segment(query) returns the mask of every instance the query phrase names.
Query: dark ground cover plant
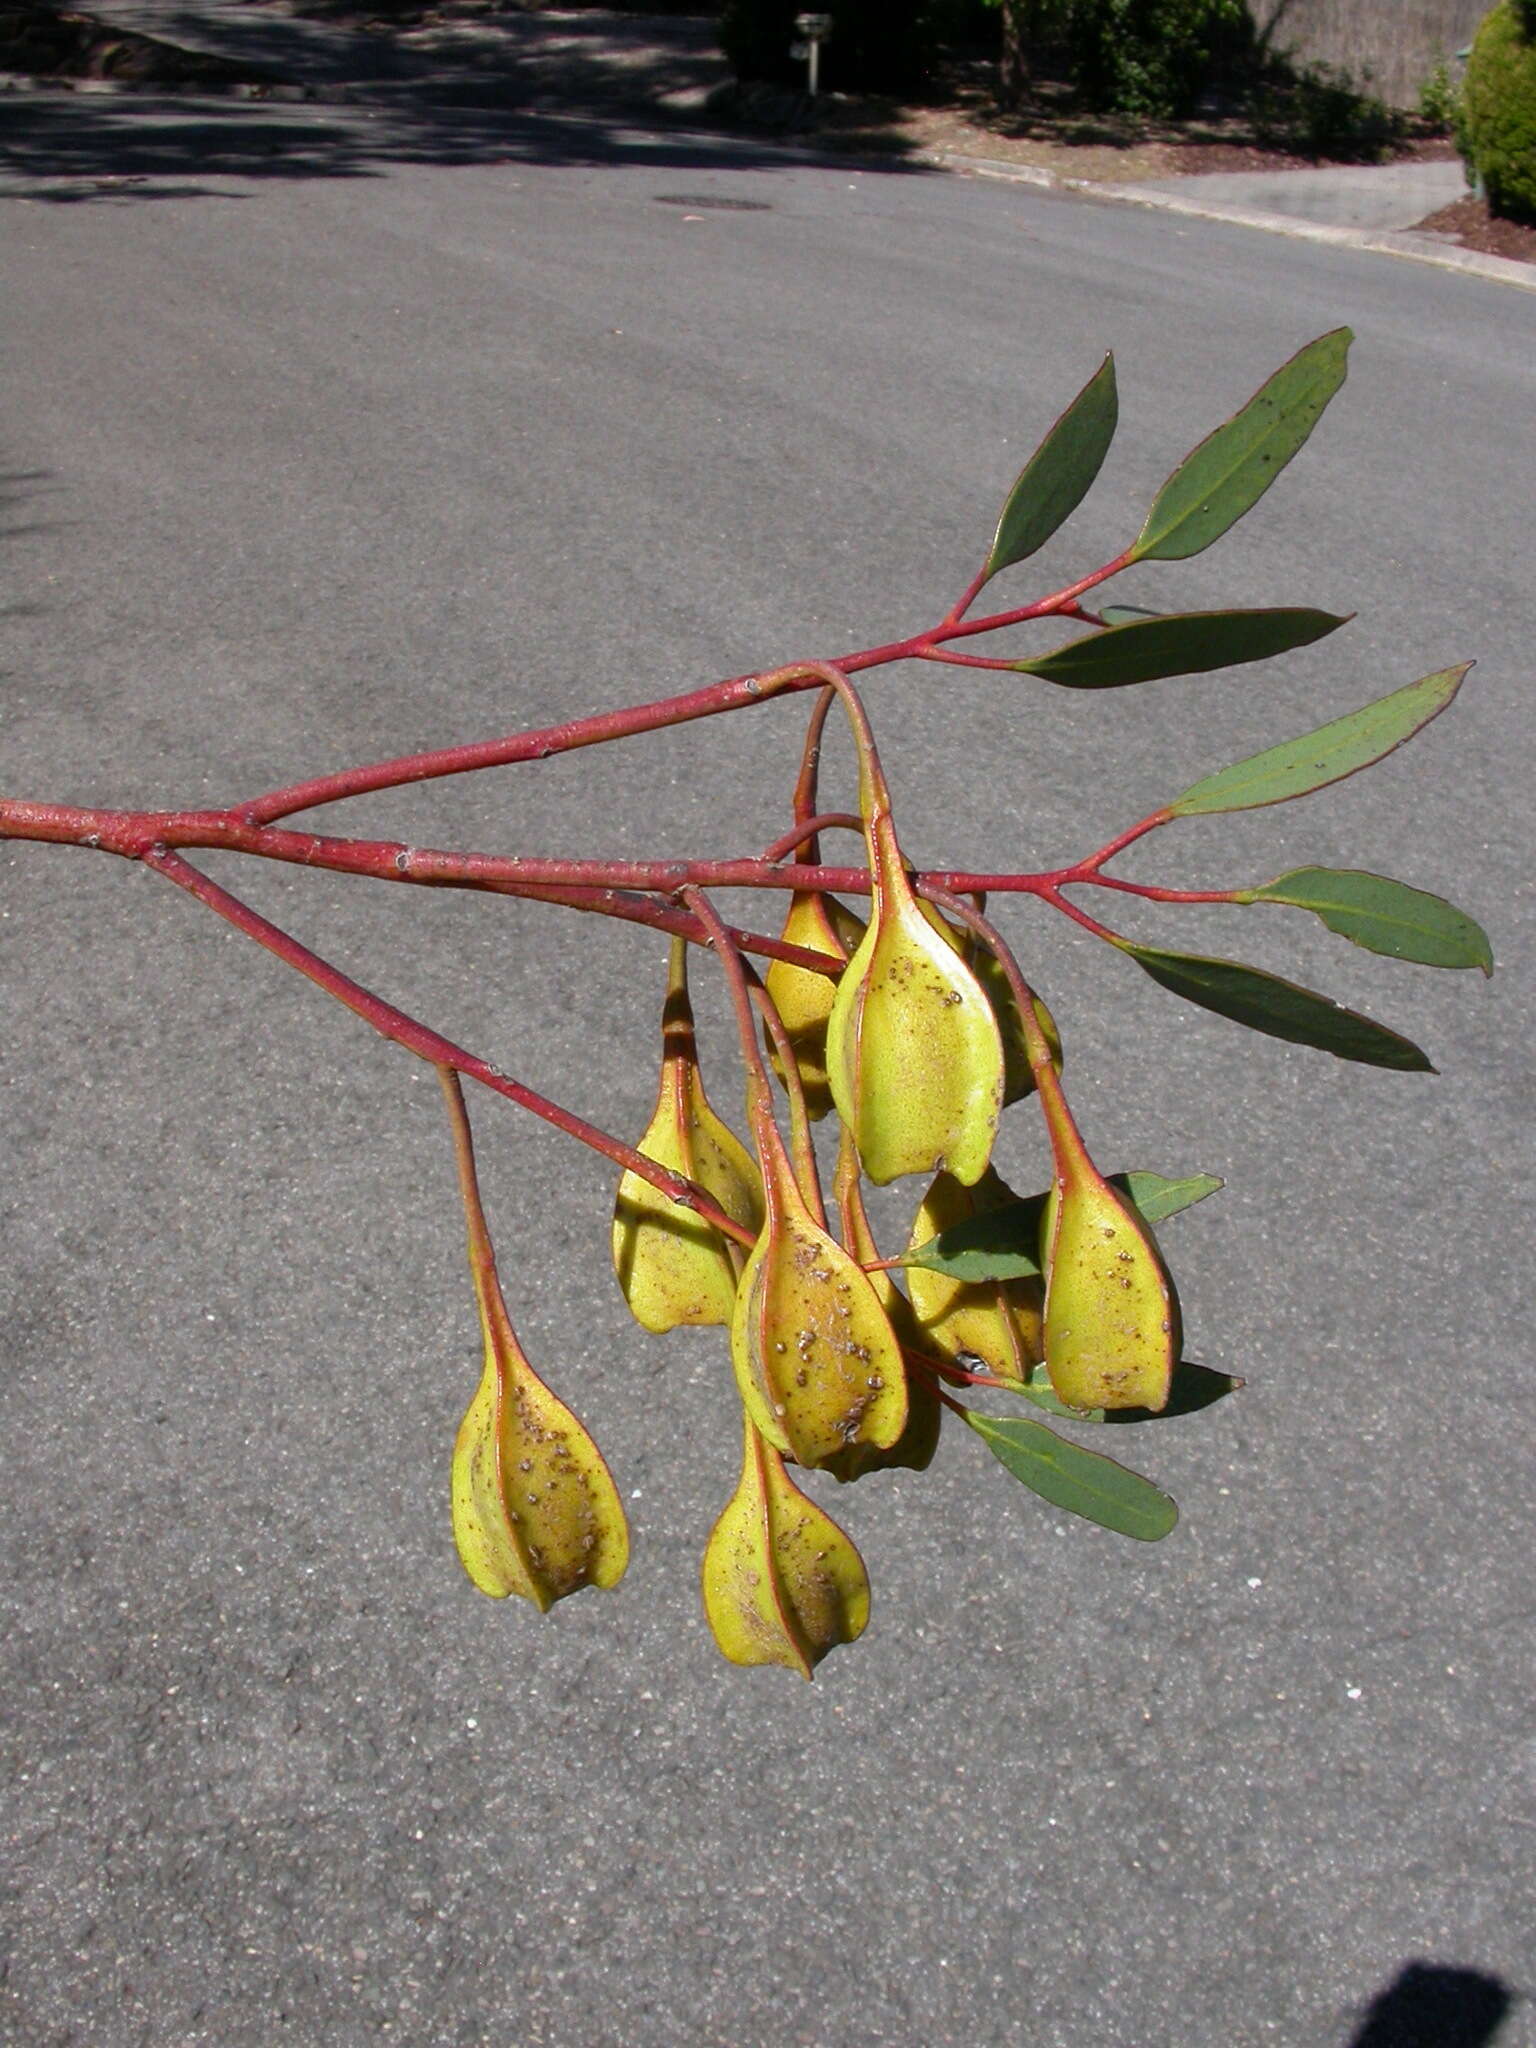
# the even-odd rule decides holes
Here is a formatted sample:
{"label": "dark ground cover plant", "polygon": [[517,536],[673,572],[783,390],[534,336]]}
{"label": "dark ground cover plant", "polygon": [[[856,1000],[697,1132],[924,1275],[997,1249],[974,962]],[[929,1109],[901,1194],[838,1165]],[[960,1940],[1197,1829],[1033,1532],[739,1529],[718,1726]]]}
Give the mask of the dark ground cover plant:
{"label": "dark ground cover plant", "polygon": [[[1390,1071],[1432,1071],[1428,1054],[1400,1032],[1265,970],[1133,940],[1101,917],[1121,894],[1145,904],[1292,907],[1367,950],[1434,967],[1492,969],[1488,938],[1468,915],[1420,888],[1360,870],[1296,867],[1267,880],[1191,890],[1115,873],[1117,855],[1180,822],[1286,803],[1360,772],[1413,738],[1453,702],[1468,665],[1438,668],[1327,724],[1211,770],[1080,858],[1046,872],[917,869],[907,859],[861,678],[898,661],[993,671],[1092,695],[1269,658],[1331,635],[1346,619],[1304,607],[1161,614],[1103,601],[1099,591],[1133,563],[1185,561],[1213,544],[1269,490],[1343,382],[1350,335],[1339,329],[1305,347],[1173,470],[1126,548],[1054,591],[976,615],[982,593],[1044,547],[1092,487],[1118,422],[1116,374],[1108,357],[1047,434],[1013,486],[978,574],[928,629],[826,660],[802,660],[592,717],[341,770],[212,809],[124,810],[0,798],[0,838],[88,847],[140,864],[195,899],[438,1073],[457,1165],[484,1356],[452,1457],[451,1510],[459,1556],[477,1587],[539,1607],[623,1576],[629,1543],[618,1491],[588,1431],[528,1361],[512,1326],[479,1189],[465,1079],[543,1119],[618,1169],[611,1261],[635,1320],[651,1334],[697,1325],[723,1328],[742,1409],[742,1475],[704,1547],[703,1605],[724,1656],[803,1672],[866,1627],[870,1585],[860,1553],[809,1489],[818,1470],[842,1482],[929,1463],[941,1429],[961,1425],[1046,1502],[1138,1541],[1165,1538],[1178,1512],[1161,1487],[1075,1437],[1194,1411],[1235,1392],[1240,1379],[1185,1356],[1180,1304],[1156,1228],[1221,1185],[1207,1173],[1101,1169],[1069,1105],[1058,1028],[986,905],[1019,895],[1055,909],[1176,996],[1268,1036]],[[349,977],[187,858],[211,848],[404,886],[482,890],[646,925],[668,944],[657,1107],[636,1145],[611,1135]],[[302,811],[453,774],[488,771],[769,704],[786,728],[787,823],[757,857],[575,859],[414,846],[296,828]],[[750,1147],[729,1128],[706,1093],[689,995],[689,953],[713,956],[735,1018]],[[1020,1197],[991,1165],[1000,1117],[1018,1104],[1041,1118],[1043,1187]],[[829,716],[846,719],[859,763],[855,801],[829,807],[818,783],[823,733]],[[881,1251],[864,1190],[914,1178],[920,1183],[904,1247]],[[993,634],[1053,618],[1084,629],[1041,655],[999,653]],[[725,921],[722,890],[756,891],[780,912],[760,929]],[[790,730],[780,700],[808,697],[809,721]],[[823,841],[851,837],[858,857],[829,861]]]}

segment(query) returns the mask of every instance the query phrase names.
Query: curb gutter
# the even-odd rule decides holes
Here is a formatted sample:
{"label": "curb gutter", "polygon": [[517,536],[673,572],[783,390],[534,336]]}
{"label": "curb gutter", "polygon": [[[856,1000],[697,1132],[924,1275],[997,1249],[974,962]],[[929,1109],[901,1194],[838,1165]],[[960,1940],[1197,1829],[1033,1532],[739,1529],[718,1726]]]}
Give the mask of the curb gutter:
{"label": "curb gutter", "polygon": [[1536,293],[1536,265],[1443,244],[1409,230],[1365,230],[1344,228],[1230,204],[1210,203],[1169,193],[1149,191],[1135,184],[1114,184],[1063,176],[1042,166],[971,157],[948,151],[921,152],[914,160],[952,171],[1061,191],[1114,203],[1131,204],[1197,218],[1218,220],[1328,245],[1383,253]]}

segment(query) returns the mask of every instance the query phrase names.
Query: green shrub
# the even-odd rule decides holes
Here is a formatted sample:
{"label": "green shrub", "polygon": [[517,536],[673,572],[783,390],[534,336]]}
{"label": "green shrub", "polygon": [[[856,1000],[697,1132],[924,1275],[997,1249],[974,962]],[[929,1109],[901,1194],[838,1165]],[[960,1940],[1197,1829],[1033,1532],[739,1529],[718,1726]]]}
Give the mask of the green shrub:
{"label": "green shrub", "polygon": [[[1022,74],[1042,61],[1051,77],[1065,71],[1089,107],[1134,118],[1168,118],[1188,114],[1210,85],[1240,77],[1252,66],[1255,28],[1247,0],[985,0],[1004,15],[1004,49],[1016,51]],[[1005,94],[1009,59],[1005,56]]]}
{"label": "green shrub", "polygon": [[1201,93],[1246,39],[1247,9],[1237,0],[1068,0],[1063,28],[1075,82],[1092,105],[1122,114],[1154,118],[1175,116],[1189,111]]}
{"label": "green shrub", "polygon": [[1442,52],[1421,86],[1419,94],[1419,113],[1426,125],[1443,135],[1454,132],[1459,100],[1458,86],[1451,76],[1448,60]]}
{"label": "green shrub", "polygon": [[1485,18],[1474,41],[1463,94],[1467,153],[1493,213],[1536,224],[1536,6],[1529,0],[1506,0]]}
{"label": "green shrub", "polygon": [[[920,84],[933,53],[937,33],[928,0],[827,0],[822,10],[833,15],[833,32],[821,48],[820,79],[823,88],[859,92],[899,91]],[[790,47],[798,41],[794,19],[805,10],[804,0],[727,0],[720,17],[719,37],[722,50],[740,79],[803,84],[807,75],[804,63],[791,57]]]}

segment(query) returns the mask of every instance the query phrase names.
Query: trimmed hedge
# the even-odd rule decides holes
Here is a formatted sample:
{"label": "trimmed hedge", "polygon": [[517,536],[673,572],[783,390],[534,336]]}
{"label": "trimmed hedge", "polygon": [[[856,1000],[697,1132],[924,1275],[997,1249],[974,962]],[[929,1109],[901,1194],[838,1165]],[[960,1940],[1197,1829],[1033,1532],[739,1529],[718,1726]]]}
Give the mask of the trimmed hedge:
{"label": "trimmed hedge", "polygon": [[1484,19],[1474,42],[1464,85],[1462,122],[1468,161],[1480,180],[1493,214],[1536,224],[1536,0],[1505,0]]}

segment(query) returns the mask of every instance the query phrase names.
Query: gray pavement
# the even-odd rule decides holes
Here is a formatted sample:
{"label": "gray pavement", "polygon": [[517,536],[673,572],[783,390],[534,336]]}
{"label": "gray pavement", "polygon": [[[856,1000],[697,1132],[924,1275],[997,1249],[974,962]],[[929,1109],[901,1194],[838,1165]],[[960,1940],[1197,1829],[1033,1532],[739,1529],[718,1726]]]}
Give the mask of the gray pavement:
{"label": "gray pavement", "polygon": [[1145,182],[1145,190],[1180,197],[1205,208],[1231,207],[1351,229],[1406,229],[1465,195],[1467,186],[1460,161],[1310,168],[1272,172],[1206,174]]}
{"label": "gray pavement", "polygon": [[[592,118],[672,123],[696,114],[729,75],[712,17],[626,15],[600,9],[464,10],[386,36],[360,33],[343,19],[309,18],[247,0],[101,0],[94,12],[122,28],[242,64],[289,84],[257,89],[261,100],[368,107],[372,118],[414,128],[440,128],[453,116],[560,115],[580,128]],[[1086,187],[1099,197],[1399,255],[1536,291],[1536,267],[1459,249],[1447,237],[1413,232],[1418,222],[1461,196],[1466,185],[1460,163],[1304,167],[1273,172],[1204,174],[1121,185],[1097,179]],[[1048,188],[1076,182],[1039,168],[938,153],[935,164]],[[769,142],[752,145],[757,151],[783,146],[792,158],[815,158],[815,149]]]}
{"label": "gray pavement", "polygon": [[[970,575],[1011,475],[1110,344],[1120,359],[1123,425],[1098,490],[1016,590],[1050,585],[1122,548],[1172,463],[1304,339],[1346,320],[1360,334],[1349,383],[1314,441],[1251,519],[1208,555],[1126,576],[1121,596],[1154,607],[1313,603],[1360,618],[1287,662],[1096,697],[947,672],[886,674],[869,695],[913,856],[1029,865],[1068,858],[1209,770],[1458,658],[1480,663],[1448,717],[1374,774],[1285,809],[1189,827],[1130,870],[1199,887],[1313,862],[1393,871],[1485,919],[1501,966],[1492,985],[1381,961],[1280,910],[1168,913],[1143,934],[1257,960],[1396,1023],[1430,1048],[1436,1079],[1352,1069],[1191,1012],[1043,913],[1008,919],[1065,1030],[1072,1101],[1106,1163],[1223,1175],[1224,1194],[1166,1229],[1194,1355],[1247,1377],[1241,1398],[1116,1440],[1182,1503],[1168,1543],[1139,1549],[1045,1511],[967,1443],[946,1442],[932,1471],[823,1494],[870,1561],[875,1620],[809,1687],[720,1665],[698,1612],[696,1556],[734,1477],[734,1400],[720,1342],[638,1334],[605,1270],[611,1177],[512,1111],[476,1104],[488,1208],[527,1345],[604,1444],[636,1527],[630,1578],[540,1619],[472,1594],[447,1537],[447,1450],[478,1366],[449,1159],[431,1078],[152,877],[75,849],[1,849],[0,1189],[0,2034],[20,2048],[543,2043],[559,2048],[1379,2048],[1409,2040],[1536,2043],[1530,1434],[1532,601],[1528,533],[1536,305],[1487,281],[1196,218],[927,173],[818,166],[617,118],[542,123],[488,110],[187,104],[25,94],[7,102],[3,788],[82,802],[220,803],[318,768],[552,719],[918,626]],[[540,908],[259,869],[229,856],[209,868],[351,971],[610,1129],[638,1133],[653,1099],[660,959],[653,940]],[[780,829],[800,717],[773,707],[613,749],[373,800],[316,825],[497,850],[745,851]],[[701,1026],[721,1109],[735,1101],[718,993],[699,975]],[[1004,1170],[1039,1186],[1039,1137],[1026,1106],[1009,1113]]]}

